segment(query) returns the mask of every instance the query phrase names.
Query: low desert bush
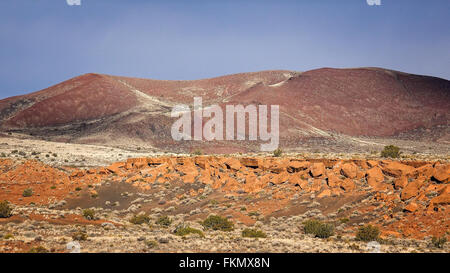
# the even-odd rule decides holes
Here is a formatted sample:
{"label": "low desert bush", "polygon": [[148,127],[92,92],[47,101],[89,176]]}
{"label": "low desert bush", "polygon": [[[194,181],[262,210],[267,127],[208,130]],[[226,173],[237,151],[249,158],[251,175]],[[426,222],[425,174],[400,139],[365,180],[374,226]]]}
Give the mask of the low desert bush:
{"label": "low desert bush", "polygon": [[443,248],[444,244],[447,242],[447,238],[445,236],[439,237],[433,236],[432,239],[432,243],[434,247],[439,248]]}
{"label": "low desert bush", "polygon": [[31,197],[33,194],[33,190],[30,188],[28,188],[24,190],[22,194],[23,197]]}
{"label": "low desert bush", "polygon": [[204,237],[204,233],[202,231],[188,226],[181,225],[177,227],[174,232],[176,236],[185,236],[189,234],[197,234],[201,236],[202,237]]}
{"label": "low desert bush", "polygon": [[88,220],[94,220],[95,218],[95,214],[94,210],[90,209],[85,209],[84,211],[83,209],[83,214],[84,218],[86,218]]}
{"label": "low desert bush", "polygon": [[249,212],[248,215],[251,217],[255,216],[256,217],[257,217],[261,214],[257,211],[251,211],[253,212]]}
{"label": "low desert bush", "polygon": [[130,219],[130,223],[138,225],[143,224],[148,224],[150,222],[150,218],[147,215],[143,214],[138,214],[140,215],[135,215]]}
{"label": "low desert bush", "polygon": [[156,222],[157,225],[165,227],[169,227],[172,223],[172,220],[167,216],[162,216],[158,218]]}
{"label": "low desert bush", "polygon": [[283,151],[279,148],[277,148],[277,149],[273,151],[273,155],[276,157],[280,157],[282,155]]}
{"label": "low desert bush", "polygon": [[233,222],[224,217],[219,216],[215,215],[211,215],[203,221],[202,224],[205,229],[219,230],[222,231],[229,231],[233,230],[234,226]]}
{"label": "low desert bush", "polygon": [[30,253],[47,253],[49,252],[45,247],[41,246],[36,246],[38,247],[33,247],[27,252]]}
{"label": "low desert bush", "polygon": [[87,240],[88,236],[86,232],[82,231],[78,231],[74,233],[73,232],[72,236],[71,236],[74,241],[83,241]]}
{"label": "low desert bush", "polygon": [[381,153],[381,157],[392,158],[396,158],[400,157],[401,151],[400,153],[400,148],[396,146],[392,145],[388,145],[387,147],[386,145]]}
{"label": "low desert bush", "polygon": [[266,238],[267,236],[263,231],[255,229],[254,229],[247,228],[242,231],[242,237],[257,238]]}
{"label": "low desert bush", "polygon": [[12,216],[12,209],[9,204],[9,202],[5,200],[5,201],[0,202],[0,218],[8,218]]}
{"label": "low desert bush", "polygon": [[323,223],[317,220],[308,220],[303,223],[304,225],[304,232],[308,234],[312,234],[316,237],[323,238],[327,238],[333,235],[334,233],[334,226],[331,224]]}
{"label": "low desert bush", "polygon": [[378,241],[379,239],[380,232],[378,227],[370,225],[367,225],[360,227],[359,228],[356,235],[356,240],[361,241],[369,242],[370,241]]}
{"label": "low desert bush", "polygon": [[146,244],[148,248],[155,248],[159,245],[158,244],[156,241],[152,240],[146,240],[145,243]]}

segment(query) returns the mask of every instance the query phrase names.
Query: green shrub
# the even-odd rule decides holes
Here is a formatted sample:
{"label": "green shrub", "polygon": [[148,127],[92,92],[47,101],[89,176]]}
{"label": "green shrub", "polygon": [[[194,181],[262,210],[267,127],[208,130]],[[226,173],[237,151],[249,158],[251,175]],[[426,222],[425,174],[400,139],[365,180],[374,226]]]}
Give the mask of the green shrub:
{"label": "green shrub", "polygon": [[47,253],[49,252],[45,247],[41,246],[36,246],[38,247],[33,247],[27,252],[30,253]]}
{"label": "green shrub", "polygon": [[7,234],[2,237],[6,240],[14,238],[14,235],[10,233]]}
{"label": "green shrub", "polygon": [[33,194],[33,190],[30,188],[28,188],[24,190],[22,194],[23,197],[31,197]]}
{"label": "green shrub", "polygon": [[192,155],[199,156],[203,154],[201,150],[197,149],[193,152],[192,151]]}
{"label": "green shrub", "polygon": [[359,228],[356,235],[356,240],[361,241],[369,242],[370,241],[375,241],[379,240],[379,238],[380,232],[378,227],[374,226],[370,225],[367,225],[360,227]]}
{"label": "green shrub", "polygon": [[400,148],[396,146],[392,145],[388,145],[387,147],[386,145],[381,153],[381,157],[397,158],[400,157],[401,151],[400,153]]}
{"label": "green shrub", "polygon": [[203,221],[202,224],[205,229],[219,230],[224,231],[229,231],[233,230],[234,226],[233,222],[229,221],[227,218],[215,215],[211,215]]}
{"label": "green shrub", "polygon": [[323,238],[327,238],[333,235],[334,233],[334,226],[331,224],[322,223],[324,224],[320,225],[315,235],[316,237]]}
{"label": "green shrub", "polygon": [[81,191],[83,189],[81,187],[77,187],[76,186],[75,191]]}
{"label": "green shrub", "polygon": [[185,236],[189,234],[197,234],[201,236],[202,237],[204,237],[204,233],[202,231],[188,226],[181,225],[177,227],[174,232],[176,236]]}
{"label": "green shrub", "polygon": [[436,237],[434,235],[432,238],[432,244],[437,248],[443,248],[444,244],[447,242],[447,238],[444,236],[440,237]]}
{"label": "green shrub", "polygon": [[9,204],[9,202],[5,200],[5,201],[0,202],[0,218],[8,218],[12,216],[12,209]]}
{"label": "green shrub", "polygon": [[277,149],[273,151],[273,155],[276,157],[280,157],[282,155],[283,151],[279,148],[277,148]]}
{"label": "green shrub", "polygon": [[263,231],[255,229],[251,229],[247,228],[242,231],[242,237],[259,238],[266,238],[267,236]]}
{"label": "green shrub", "polygon": [[89,220],[94,220],[95,218],[95,214],[94,210],[90,209],[85,209],[84,211],[83,209],[83,214],[84,218],[88,219]]}
{"label": "green shrub", "polygon": [[308,220],[303,223],[304,225],[304,232],[308,234],[312,234],[320,238],[327,238],[333,235],[334,233],[334,226],[331,224],[323,223],[317,220]]}
{"label": "green shrub", "polygon": [[146,215],[145,214],[142,214],[138,215],[134,215],[130,220],[131,223],[134,224],[138,225],[143,224],[148,224],[150,222],[150,218]]}
{"label": "green shrub", "polygon": [[156,224],[164,227],[169,227],[171,225],[172,221],[168,216],[162,216],[157,219]]}

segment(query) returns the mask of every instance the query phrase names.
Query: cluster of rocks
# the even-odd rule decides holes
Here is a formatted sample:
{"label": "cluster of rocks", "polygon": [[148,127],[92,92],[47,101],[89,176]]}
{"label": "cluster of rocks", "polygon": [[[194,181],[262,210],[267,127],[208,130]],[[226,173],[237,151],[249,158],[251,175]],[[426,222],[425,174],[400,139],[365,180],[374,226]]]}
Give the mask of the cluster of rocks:
{"label": "cluster of rocks", "polygon": [[[293,157],[215,157],[211,156],[172,157],[134,158],[105,167],[83,169],[63,167],[55,168],[36,161],[18,162],[5,158],[0,165],[1,200],[9,200],[14,208],[12,218],[0,219],[0,251],[7,252],[21,251],[34,245],[41,245],[56,252],[65,251],[64,246],[73,239],[71,234],[82,231],[88,238],[80,243],[86,252],[177,252],[182,251],[261,252],[366,252],[366,243],[355,241],[355,233],[360,226],[371,224],[380,228],[384,242],[381,247],[382,252],[407,252],[448,251],[448,242],[441,250],[430,246],[431,236],[444,237],[449,234],[450,220],[448,208],[450,201],[450,164],[444,161],[428,162],[424,161],[301,159]],[[173,226],[183,223],[202,230],[198,222],[212,214],[221,215],[230,219],[236,224],[233,232],[204,231],[205,236],[192,235],[182,238],[173,234]],[[327,239],[319,239],[304,233],[302,228],[303,220],[314,219],[333,224],[336,233]],[[240,232],[247,227],[258,228],[267,234],[266,238],[255,239],[243,238]],[[129,219],[138,214],[148,215],[153,224],[133,225]],[[154,224],[160,216],[168,216],[173,220],[172,228],[164,228]],[[83,211],[87,207],[95,213],[94,219],[83,218]],[[23,198],[22,190],[32,187],[34,195]]]}

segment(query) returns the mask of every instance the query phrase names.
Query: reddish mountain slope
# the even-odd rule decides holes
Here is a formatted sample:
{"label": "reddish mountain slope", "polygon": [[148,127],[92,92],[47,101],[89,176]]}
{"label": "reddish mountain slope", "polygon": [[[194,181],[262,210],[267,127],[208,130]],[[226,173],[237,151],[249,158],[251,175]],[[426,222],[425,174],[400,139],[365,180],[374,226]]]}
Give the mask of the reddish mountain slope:
{"label": "reddish mountain slope", "polygon": [[15,111],[10,111],[10,117],[5,120],[5,126],[24,128],[29,127],[52,126],[69,124],[73,122],[94,119],[119,113],[127,110],[136,105],[137,101],[135,96],[125,86],[110,79],[110,77],[96,74],[87,74],[69,80],[44,90],[20,97],[15,97],[12,101],[8,99],[0,103],[2,111],[11,110],[11,106],[19,102],[28,101],[27,105],[21,109],[20,108]]}
{"label": "reddish mountain slope", "polygon": [[388,136],[419,127],[425,127],[429,128],[437,125],[448,124],[450,112],[450,81],[434,78],[412,75],[379,69],[330,69],[326,68],[307,72],[294,77],[275,87],[265,86],[249,89],[233,98],[232,102],[272,104],[279,104],[282,112],[288,114],[292,120],[292,124],[287,124],[286,129],[300,127],[307,128],[311,126],[327,131],[333,131],[349,135]]}
{"label": "reddish mountain slope", "polygon": [[[9,98],[0,101],[0,128],[4,131],[18,131],[48,138],[61,138],[66,141],[107,143],[113,139],[148,141],[155,146],[169,148],[174,144],[170,136],[170,127],[174,120],[169,114],[173,105],[181,103],[192,104],[194,96],[202,96],[204,106],[214,104],[257,104],[280,105],[281,142],[294,144],[305,138],[330,138],[332,132],[352,136],[391,136],[424,128],[444,127],[444,133],[448,132],[450,101],[450,82],[443,79],[409,74],[377,68],[341,69],[323,68],[302,73],[291,71],[267,71],[237,74],[208,79],[189,81],[165,81],[92,74],[83,75],[28,95]],[[236,144],[220,143],[225,146]]]}

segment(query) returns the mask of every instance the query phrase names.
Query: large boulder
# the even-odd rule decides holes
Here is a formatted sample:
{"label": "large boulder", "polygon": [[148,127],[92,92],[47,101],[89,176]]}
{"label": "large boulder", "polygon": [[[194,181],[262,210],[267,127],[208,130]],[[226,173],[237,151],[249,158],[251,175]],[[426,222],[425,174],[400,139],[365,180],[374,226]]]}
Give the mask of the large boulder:
{"label": "large boulder", "polygon": [[310,172],[313,177],[320,177],[325,176],[325,165],[323,163],[319,162],[320,163],[313,163],[310,168]]}
{"label": "large boulder", "polygon": [[449,183],[450,181],[450,164],[438,164],[440,165],[435,165],[432,176],[432,179],[442,183]]}
{"label": "large boulder", "polygon": [[241,158],[239,159],[241,164],[247,167],[254,168],[258,168],[259,166],[259,160],[255,158],[250,158],[246,157],[248,158]]}
{"label": "large boulder", "polygon": [[346,179],[342,182],[340,186],[344,191],[349,192],[353,191],[356,187],[355,183],[350,179],[346,178],[348,179]]}
{"label": "large boulder", "polygon": [[294,161],[290,161],[288,165],[288,171],[293,172],[297,172],[301,170],[306,170],[310,167],[310,163],[306,161],[302,161],[292,160]]}
{"label": "large boulder", "polygon": [[408,183],[408,178],[406,176],[402,176],[397,178],[394,180],[394,185],[395,189],[402,189],[406,187]]}
{"label": "large boulder", "polygon": [[413,212],[417,211],[419,207],[417,203],[413,202],[410,203],[403,209],[408,212]]}
{"label": "large boulder", "polygon": [[415,168],[395,161],[391,161],[384,165],[382,169],[384,174],[395,177],[406,176],[410,176],[415,170]]}
{"label": "large boulder", "polygon": [[341,170],[341,174],[342,174],[348,178],[352,179],[356,178],[357,174],[358,168],[355,163],[350,162],[352,163],[346,163],[342,165]]}
{"label": "large boulder", "polygon": [[419,192],[419,188],[420,186],[418,182],[419,181],[413,181],[409,183],[408,183],[404,189],[402,190],[401,197],[402,200],[406,200],[411,198],[417,196]]}
{"label": "large boulder", "polygon": [[240,169],[241,169],[242,166],[239,160],[235,158],[227,158],[229,159],[225,159],[224,163],[227,167],[228,168],[233,170],[236,171]]}
{"label": "large boulder", "polygon": [[366,176],[368,184],[375,190],[384,190],[386,187],[386,185],[382,183],[384,182],[384,176],[382,170],[378,167],[374,167],[366,171]]}

